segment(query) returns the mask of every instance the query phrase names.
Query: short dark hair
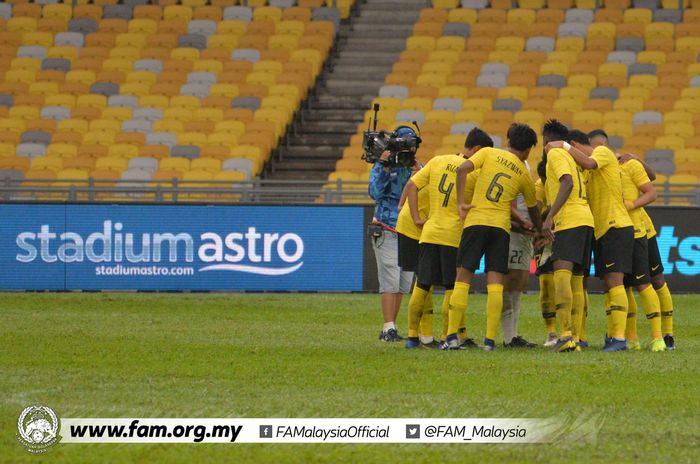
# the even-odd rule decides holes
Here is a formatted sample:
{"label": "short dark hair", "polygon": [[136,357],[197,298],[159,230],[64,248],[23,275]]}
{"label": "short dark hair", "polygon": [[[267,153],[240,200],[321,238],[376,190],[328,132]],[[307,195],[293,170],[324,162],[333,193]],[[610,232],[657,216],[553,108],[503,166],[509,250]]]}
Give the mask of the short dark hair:
{"label": "short dark hair", "polygon": [[609,138],[607,133],[602,129],[594,129],[594,130],[588,133],[588,137],[590,141],[591,140],[595,137],[601,136],[605,138],[606,140]]}
{"label": "short dark hair", "polygon": [[546,168],[547,158],[545,153],[542,159],[538,164],[537,167],[537,173],[538,175],[542,180],[544,183],[546,180]]}
{"label": "short dark hair", "polygon": [[520,123],[513,123],[509,128],[507,134],[509,146],[514,149],[520,151],[524,151],[529,149],[536,145],[537,145],[537,134],[530,126]]}
{"label": "short dark hair", "polygon": [[579,130],[573,129],[567,134],[567,142],[573,141],[583,145],[591,145],[588,136],[583,132]]}
{"label": "short dark hair", "polygon": [[564,140],[566,137],[569,131],[567,127],[556,119],[550,119],[544,124],[542,134],[550,139],[557,140]]}
{"label": "short dark hair", "polygon": [[484,147],[493,147],[494,143],[491,137],[485,132],[478,127],[474,127],[468,134],[465,141],[465,148],[472,148],[477,146]]}

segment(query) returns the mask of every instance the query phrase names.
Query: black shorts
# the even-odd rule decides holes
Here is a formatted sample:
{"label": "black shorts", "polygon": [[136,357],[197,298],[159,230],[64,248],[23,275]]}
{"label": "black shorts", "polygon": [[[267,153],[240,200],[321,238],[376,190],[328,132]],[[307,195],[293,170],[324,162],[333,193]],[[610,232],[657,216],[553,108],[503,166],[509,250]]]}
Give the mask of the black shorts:
{"label": "black shorts", "polygon": [[419,253],[419,241],[406,236],[398,232],[398,260],[399,266],[403,271],[416,273]]}
{"label": "black shorts", "polygon": [[635,287],[641,285],[650,283],[649,266],[649,260],[648,243],[646,237],[642,237],[634,240],[633,255],[633,264],[632,273],[625,275],[624,280],[625,287]]}
{"label": "black shorts", "polygon": [[656,235],[649,239],[648,240],[648,255],[649,273],[652,277],[663,273],[664,269],[661,258],[658,246],[657,239]]}
{"label": "black shorts", "polygon": [[596,245],[594,250],[595,274],[597,277],[601,277],[608,273],[617,272],[628,274],[632,272],[633,262],[634,234],[634,228],[631,226],[622,228],[610,228],[603,236],[596,240]]}
{"label": "black shorts", "polygon": [[485,271],[488,272],[492,271],[504,274],[508,274],[508,256],[510,240],[509,234],[501,228],[481,225],[475,225],[464,228],[457,256],[457,265],[474,273],[479,267],[481,259],[485,254]]}
{"label": "black shorts", "polygon": [[453,288],[456,276],[456,264],[457,248],[449,246],[425,243],[419,245],[417,273],[417,281],[422,285],[437,285],[449,288]]}
{"label": "black shorts", "polygon": [[562,260],[574,263],[573,272],[576,275],[583,275],[586,268],[590,268],[591,258],[591,249],[594,232],[592,227],[582,226],[555,232],[555,240],[552,244],[552,261]]}
{"label": "black shorts", "polygon": [[551,259],[551,254],[544,263],[540,264],[541,258],[544,251],[544,247],[540,248],[536,248],[534,251],[534,260],[538,265],[535,272],[535,275],[538,276],[541,274],[546,274],[553,273],[553,263]]}

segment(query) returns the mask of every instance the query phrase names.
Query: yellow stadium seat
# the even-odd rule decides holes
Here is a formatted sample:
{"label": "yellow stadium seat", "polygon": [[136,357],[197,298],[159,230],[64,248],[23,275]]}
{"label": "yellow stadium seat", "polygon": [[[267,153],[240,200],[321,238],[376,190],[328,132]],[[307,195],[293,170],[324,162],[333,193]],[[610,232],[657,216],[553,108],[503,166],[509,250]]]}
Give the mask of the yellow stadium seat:
{"label": "yellow stadium seat", "polygon": [[224,120],[219,122],[215,126],[215,131],[218,133],[232,134],[238,136],[242,135],[245,131],[245,125],[243,122],[234,120]]}
{"label": "yellow stadium seat", "polygon": [[528,94],[528,90],[526,87],[518,86],[507,86],[499,89],[498,94],[498,98],[503,99],[514,99],[523,102],[527,100]]}
{"label": "yellow stadium seat", "polygon": [[655,148],[663,149],[680,150],[685,149],[685,139],[681,137],[667,135],[669,136],[662,136],[657,138],[655,144]]}
{"label": "yellow stadium seat", "polygon": [[615,24],[608,22],[595,22],[590,24],[587,31],[587,38],[615,38],[616,34],[616,28]]}
{"label": "yellow stadium seat", "polygon": [[676,39],[675,50],[681,52],[690,52],[696,55],[700,52],[700,37],[683,37]]}
{"label": "yellow stadium seat", "polygon": [[236,48],[239,42],[239,38],[235,35],[223,34],[216,34],[208,37],[207,45],[209,49],[214,49],[218,48],[223,49],[230,51]]}
{"label": "yellow stadium seat", "polygon": [[196,132],[184,132],[177,135],[177,141],[178,145],[192,145],[200,147],[207,145],[207,135],[202,133]]}
{"label": "yellow stadium seat", "polygon": [[178,95],[170,98],[170,106],[173,108],[179,108],[192,109],[200,107],[200,99],[193,96],[188,96]]}
{"label": "yellow stadium seat", "polygon": [[434,37],[424,36],[412,36],[407,39],[406,46],[406,50],[416,50],[429,52],[435,50],[436,46],[436,40]]}
{"label": "yellow stadium seat", "polygon": [[634,98],[620,98],[614,102],[613,105],[614,110],[626,111],[631,113],[643,111],[644,101]]}
{"label": "yellow stadium seat", "polygon": [[115,134],[111,132],[105,131],[92,131],[85,134],[83,138],[83,145],[101,145],[107,147],[113,144],[115,139]]}
{"label": "yellow stadium seat", "polygon": [[452,22],[470,24],[475,24],[477,20],[477,15],[476,10],[463,8],[459,8],[457,9],[453,9],[449,11],[447,19],[448,22]]}
{"label": "yellow stadium seat", "polygon": [[515,24],[529,25],[534,23],[536,19],[536,14],[535,9],[520,6],[522,8],[513,9],[509,9],[507,13],[507,19],[508,23]]}
{"label": "yellow stadium seat", "polygon": [[496,41],[495,47],[497,51],[501,51],[520,52],[524,50],[525,46],[525,39],[521,37],[505,36],[507,37],[499,37]]}
{"label": "yellow stadium seat", "polygon": [[116,143],[108,147],[108,151],[107,153],[109,157],[117,158],[121,158],[128,159],[140,156],[140,151],[138,146],[130,144],[122,143]]}
{"label": "yellow stadium seat", "polygon": [[29,17],[13,17],[8,20],[6,24],[6,28],[8,32],[19,33],[29,33],[33,32],[37,30],[37,19]]}
{"label": "yellow stadium seat", "polygon": [[647,50],[637,53],[637,63],[647,63],[659,65],[664,64],[666,60],[666,54],[660,51],[654,51]]}
{"label": "yellow stadium seat", "polygon": [[31,160],[31,170],[49,170],[55,172],[57,172],[63,169],[63,159],[59,157],[43,156]]}
{"label": "yellow stadium seat", "polygon": [[539,71],[539,76],[548,75],[558,75],[567,76],[569,72],[569,65],[562,63],[554,63],[548,62],[550,63],[544,63],[540,66]]}
{"label": "yellow stadium seat", "polygon": [[642,24],[646,25],[652,22],[652,13],[651,9],[645,8],[632,8],[624,11],[623,18],[625,23],[634,24]]}
{"label": "yellow stadium seat", "polygon": [[186,158],[178,157],[172,158],[168,157],[160,160],[159,165],[159,170],[168,171],[176,171],[182,173],[190,169],[190,161]]}
{"label": "yellow stadium seat", "polygon": [[77,155],[77,147],[71,144],[57,143],[53,143],[47,146],[47,157],[70,158],[75,158]]}
{"label": "yellow stadium seat", "polygon": [[653,75],[634,75],[629,78],[629,83],[630,87],[638,87],[651,90],[656,88],[658,85],[658,77]]}
{"label": "yellow stadium seat", "polygon": [[664,131],[665,135],[670,136],[675,136],[680,137],[685,139],[695,136],[695,127],[691,124],[675,123],[673,124],[668,124],[664,125]]}
{"label": "yellow stadium seat", "polygon": [[82,169],[63,169],[56,174],[56,182],[52,183],[52,186],[59,187],[67,187],[71,185],[82,186],[86,186],[89,176],[88,172]]}
{"label": "yellow stadium seat", "polygon": [[190,169],[195,170],[200,170],[210,172],[215,174],[221,170],[222,164],[221,160],[213,158],[199,158],[192,160]]}
{"label": "yellow stadium seat", "polygon": [[9,113],[9,117],[26,121],[38,119],[40,111],[38,107],[26,106],[15,106],[10,108]]}
{"label": "yellow stadium seat", "polygon": [[585,44],[584,39],[579,37],[561,37],[556,40],[556,47],[555,47],[557,51],[569,51],[580,52],[584,50]]}
{"label": "yellow stadium seat", "polygon": [[96,160],[95,167],[96,169],[121,172],[128,168],[128,159],[120,157],[106,156],[108,157],[103,157]]}

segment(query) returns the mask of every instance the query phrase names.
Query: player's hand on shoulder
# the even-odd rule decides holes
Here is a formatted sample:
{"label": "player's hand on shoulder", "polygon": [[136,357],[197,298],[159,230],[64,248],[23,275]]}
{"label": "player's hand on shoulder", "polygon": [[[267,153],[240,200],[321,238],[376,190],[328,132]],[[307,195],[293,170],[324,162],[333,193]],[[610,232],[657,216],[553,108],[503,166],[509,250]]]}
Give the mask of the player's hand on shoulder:
{"label": "player's hand on shoulder", "polygon": [[623,164],[629,160],[638,159],[634,154],[628,153],[624,153],[622,154],[618,154],[618,160]]}
{"label": "player's hand on shoulder", "polygon": [[545,147],[545,151],[548,152],[551,150],[555,148],[562,148],[564,143],[563,141],[552,141],[547,143]]}

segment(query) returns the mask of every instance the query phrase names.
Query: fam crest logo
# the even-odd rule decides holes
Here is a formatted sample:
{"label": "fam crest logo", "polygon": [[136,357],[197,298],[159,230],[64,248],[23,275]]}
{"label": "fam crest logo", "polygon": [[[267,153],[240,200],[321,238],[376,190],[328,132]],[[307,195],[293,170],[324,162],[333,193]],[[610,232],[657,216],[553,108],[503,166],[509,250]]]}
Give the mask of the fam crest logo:
{"label": "fam crest logo", "polygon": [[33,453],[44,453],[52,446],[56,444],[61,439],[58,435],[60,427],[59,419],[54,411],[50,407],[36,405],[25,408],[18,417],[18,431],[17,438],[21,445],[29,451]]}

